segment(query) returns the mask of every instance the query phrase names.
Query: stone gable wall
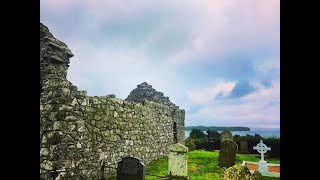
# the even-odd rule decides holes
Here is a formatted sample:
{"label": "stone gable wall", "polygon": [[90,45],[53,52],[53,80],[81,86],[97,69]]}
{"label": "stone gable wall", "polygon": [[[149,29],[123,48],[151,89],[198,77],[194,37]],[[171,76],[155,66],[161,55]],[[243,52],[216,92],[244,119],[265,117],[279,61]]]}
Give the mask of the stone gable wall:
{"label": "stone gable wall", "polygon": [[[100,170],[101,166],[101,161],[104,160],[107,166],[114,166],[124,156],[130,155],[143,159],[147,164],[150,162],[168,154],[168,149],[169,145],[173,144],[173,125],[176,121],[178,132],[178,139],[181,144],[184,144],[184,127],[185,111],[180,109],[176,106],[170,106],[157,102],[150,101],[146,99],[140,103],[118,99],[111,96],[87,96],[85,91],[78,91],[77,87],[66,79],[67,71],[69,64],[69,60],[73,55],[67,46],[62,42],[54,38],[46,26],[40,23],[40,175],[41,179],[51,179],[50,171],[56,169],[59,171],[68,171],[60,173],[60,179],[64,179],[70,177],[72,179],[99,179],[101,174]],[[114,170],[109,172],[114,175]]]}

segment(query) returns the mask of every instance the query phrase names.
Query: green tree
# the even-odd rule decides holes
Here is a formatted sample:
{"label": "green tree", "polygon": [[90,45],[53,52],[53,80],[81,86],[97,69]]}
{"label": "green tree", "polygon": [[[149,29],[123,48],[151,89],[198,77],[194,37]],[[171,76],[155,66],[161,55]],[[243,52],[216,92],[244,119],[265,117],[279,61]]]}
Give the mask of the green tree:
{"label": "green tree", "polygon": [[220,138],[220,133],[218,131],[214,130],[212,131],[211,131],[213,139],[214,138]]}
{"label": "green tree", "polygon": [[190,138],[204,138],[205,136],[204,132],[198,129],[192,129],[191,133],[190,134]]}

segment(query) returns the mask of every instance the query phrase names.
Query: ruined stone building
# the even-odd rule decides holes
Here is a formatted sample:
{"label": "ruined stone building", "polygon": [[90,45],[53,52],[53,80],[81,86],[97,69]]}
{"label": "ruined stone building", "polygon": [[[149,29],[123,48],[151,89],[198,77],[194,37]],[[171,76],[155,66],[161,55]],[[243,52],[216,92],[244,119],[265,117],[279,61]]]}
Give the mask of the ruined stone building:
{"label": "ruined stone building", "polygon": [[[172,131],[174,124],[176,124],[178,140],[181,144],[184,144],[184,129],[185,111],[175,105],[166,97],[160,92],[158,92],[145,82],[137,86],[125,100],[120,99],[113,96],[87,96],[85,91],[80,91],[70,82],[66,78],[69,65],[69,59],[74,56],[66,44],[57,39],[51,34],[46,26],[40,23],[40,146],[40,175],[41,179],[52,179],[52,171],[57,169],[57,176],[61,179],[99,179],[101,174],[100,170],[102,161],[108,166],[116,166],[116,163],[124,156],[134,156],[144,160],[147,164],[150,162],[168,154],[168,146],[174,143],[174,139]],[[109,169],[106,173],[112,174],[115,170]]]}

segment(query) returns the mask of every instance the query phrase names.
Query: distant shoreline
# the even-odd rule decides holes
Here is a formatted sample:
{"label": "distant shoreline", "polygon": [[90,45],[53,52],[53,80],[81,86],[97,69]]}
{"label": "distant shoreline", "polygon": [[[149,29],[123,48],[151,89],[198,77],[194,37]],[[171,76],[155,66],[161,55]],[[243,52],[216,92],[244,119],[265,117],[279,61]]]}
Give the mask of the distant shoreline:
{"label": "distant shoreline", "polygon": [[202,131],[207,131],[209,129],[212,131],[222,131],[226,130],[233,131],[251,131],[249,127],[230,127],[214,126],[186,126],[185,129],[185,131],[192,131],[192,129],[198,129]]}
{"label": "distant shoreline", "polygon": [[[238,135],[243,136],[250,135],[255,136],[253,135],[257,134],[261,136],[266,138],[269,137],[280,137],[280,128],[258,128],[250,127],[250,131],[232,131],[230,132],[234,135]],[[185,136],[186,138],[190,136],[191,130],[185,130]],[[207,129],[205,130],[201,132],[204,132],[206,135]],[[222,131],[216,131],[219,133],[224,132]]]}

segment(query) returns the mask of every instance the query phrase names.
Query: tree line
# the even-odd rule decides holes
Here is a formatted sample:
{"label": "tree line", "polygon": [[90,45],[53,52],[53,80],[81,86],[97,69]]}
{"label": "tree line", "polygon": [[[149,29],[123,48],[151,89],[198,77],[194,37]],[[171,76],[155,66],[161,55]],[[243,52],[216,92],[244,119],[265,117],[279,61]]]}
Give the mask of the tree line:
{"label": "tree line", "polygon": [[202,131],[207,131],[209,129],[212,131],[222,131],[226,130],[233,131],[250,131],[250,128],[246,127],[223,127],[211,126],[205,127],[207,126],[186,126],[185,129],[187,131],[192,131],[192,129],[198,129]]}
{"label": "tree line", "polygon": [[[257,154],[257,151],[253,149],[253,146],[256,146],[260,141],[261,140],[269,147],[271,147],[271,151],[268,151],[269,156],[272,157],[280,157],[280,137],[272,136],[274,137],[263,137],[259,134],[251,135],[248,134],[244,136],[236,135],[233,136],[233,141],[235,141],[238,146],[239,149],[240,145],[240,142],[245,140],[248,144],[248,149],[251,154]],[[191,130],[190,136],[186,139],[186,144],[188,145],[191,140],[192,140],[195,146],[196,146],[195,149],[204,149],[206,146],[207,141],[206,134],[201,130],[196,128]],[[220,137],[220,133],[216,131],[211,131],[211,140],[213,140],[215,150],[219,150],[220,148],[221,141]]]}

